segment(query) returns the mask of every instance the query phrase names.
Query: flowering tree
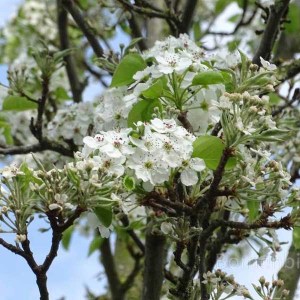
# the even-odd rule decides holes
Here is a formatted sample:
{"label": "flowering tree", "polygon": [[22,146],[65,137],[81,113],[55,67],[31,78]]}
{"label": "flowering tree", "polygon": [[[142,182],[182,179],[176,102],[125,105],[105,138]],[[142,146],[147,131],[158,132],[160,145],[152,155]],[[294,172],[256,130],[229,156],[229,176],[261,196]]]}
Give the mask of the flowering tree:
{"label": "flowering tree", "polygon": [[[1,61],[9,66],[8,85],[1,85],[2,106],[0,120],[1,143],[0,151],[7,166],[3,167],[0,197],[1,246],[23,258],[35,275],[41,300],[48,300],[47,272],[56,256],[61,242],[67,249],[73,232],[83,227],[94,237],[89,253],[99,251],[108,282],[107,294],[100,296],[88,291],[88,299],[141,299],[145,300],[168,299],[228,299],[237,295],[249,299],[293,299],[299,275],[299,270],[286,283],[290,292],[284,286],[284,272],[270,284],[263,276],[254,287],[256,294],[251,293],[243,286],[242,277],[236,280],[222,270],[214,268],[220,255],[246,245],[257,253],[257,258],[249,263],[262,263],[269,254],[274,258],[282,245],[275,231],[281,228],[294,231],[291,257],[300,246],[299,223],[299,192],[294,184],[300,175],[299,110],[300,91],[298,87],[300,64],[294,57],[300,10],[297,2],[291,4],[289,0],[265,1],[188,1],[66,0],[48,1],[26,0],[2,32]],[[39,265],[30,246],[30,225],[38,216],[43,218],[52,235],[48,254]],[[232,32],[217,32],[215,25],[228,7],[235,8],[239,13],[228,18],[235,25]],[[97,82],[100,96],[93,100],[83,96],[92,78]],[[130,36],[129,44],[112,49],[111,42]],[[119,274],[116,258],[121,253],[126,274]],[[15,235],[15,243],[8,242],[5,234]],[[283,45],[291,45],[283,52]]]}

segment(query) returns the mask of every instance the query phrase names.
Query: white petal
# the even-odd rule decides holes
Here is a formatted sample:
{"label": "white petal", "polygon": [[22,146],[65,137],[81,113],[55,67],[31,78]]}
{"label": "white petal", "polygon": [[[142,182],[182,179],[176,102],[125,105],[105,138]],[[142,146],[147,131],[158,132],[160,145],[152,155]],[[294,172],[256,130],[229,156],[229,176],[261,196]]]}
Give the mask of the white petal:
{"label": "white petal", "polygon": [[87,145],[89,147],[93,149],[96,149],[99,145],[96,140],[92,137],[91,136],[87,136],[83,138],[83,143]]}
{"label": "white petal", "polygon": [[203,160],[199,158],[192,158],[190,161],[190,167],[194,170],[199,172],[203,171],[206,167],[204,160]]}
{"label": "white petal", "polygon": [[181,178],[181,182],[186,186],[190,186],[196,184],[198,180],[198,178],[197,174],[194,170],[190,169],[186,169],[182,171],[180,178]]}

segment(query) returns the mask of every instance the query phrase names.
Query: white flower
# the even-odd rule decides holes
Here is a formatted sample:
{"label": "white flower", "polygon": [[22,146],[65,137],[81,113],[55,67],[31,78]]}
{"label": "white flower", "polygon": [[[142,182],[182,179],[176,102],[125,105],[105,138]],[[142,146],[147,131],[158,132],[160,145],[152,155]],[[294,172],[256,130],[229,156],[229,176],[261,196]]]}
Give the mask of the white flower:
{"label": "white flower", "polygon": [[178,73],[182,73],[192,64],[192,60],[189,58],[185,56],[183,56],[177,53],[167,51],[162,54],[159,54],[156,58],[156,59],[158,63],[158,69],[161,73],[166,74],[170,74],[174,72],[175,71]]}
{"label": "white flower", "polygon": [[100,235],[103,238],[109,238],[111,231],[113,231],[113,226],[111,225],[108,227],[103,226],[105,225],[99,224],[97,228],[98,228]]}
{"label": "white flower", "polygon": [[62,210],[62,209],[61,205],[57,204],[58,203],[53,203],[48,206],[49,210],[56,210],[57,209]]}
{"label": "white flower", "polygon": [[[268,71],[273,71],[277,69],[276,65],[275,64],[271,64],[271,63],[265,60],[261,57],[260,56],[260,61],[264,69]],[[267,2],[272,2],[274,1],[266,0],[268,1],[264,1]]]}
{"label": "white flower", "polygon": [[177,129],[177,125],[174,119],[165,119],[161,120],[161,119],[156,118],[152,120],[151,121],[150,127],[157,132],[162,133],[166,133],[173,132]]}
{"label": "white flower", "polygon": [[245,126],[243,123],[243,122],[240,116],[238,116],[236,122],[236,127],[242,132],[247,135],[251,135],[252,133],[256,131],[257,130],[253,127],[253,123],[251,122]]}
{"label": "white flower", "polygon": [[88,136],[83,139],[85,146],[82,152],[85,156],[87,156],[94,151],[92,150],[98,149],[102,152],[106,153],[108,156],[116,158],[125,155],[131,154],[134,152],[132,146],[129,145],[129,139],[128,134],[133,129],[129,128],[124,128],[118,131],[109,131],[105,132],[103,131],[98,134],[93,138],[93,137]]}
{"label": "white flower", "polygon": [[263,118],[265,119],[264,120],[269,129],[277,129],[276,124],[276,122],[272,120],[271,116],[267,116]]}
{"label": "white flower", "polygon": [[4,167],[1,171],[2,176],[8,179],[10,179],[17,176],[18,175],[26,175],[23,172],[19,170],[19,168],[15,165],[12,165]]}
{"label": "white flower", "polygon": [[167,235],[172,234],[173,232],[173,227],[171,223],[167,222],[162,222],[160,228],[163,233]]}
{"label": "white flower", "polygon": [[25,242],[27,238],[25,234],[17,234],[15,240],[15,241],[20,243]]}
{"label": "white flower", "polygon": [[181,173],[180,177],[181,181],[184,185],[189,186],[196,184],[198,181],[198,177],[197,172],[199,172],[203,171],[206,167],[206,166],[203,160],[199,158],[192,158],[189,160],[187,160],[183,162],[183,170]]}
{"label": "white flower", "polygon": [[166,162],[165,163],[162,159],[159,151],[150,152],[146,152],[138,148],[137,148],[134,154],[130,155],[127,162],[127,166],[135,171],[137,178],[145,182],[150,181],[154,185],[160,184],[168,180],[170,171]]}
{"label": "white flower", "polygon": [[215,285],[220,281],[221,281],[221,279],[217,277],[216,276],[215,274],[209,271],[208,272],[203,274],[204,281],[203,279],[202,283],[207,284],[209,283]]}
{"label": "white flower", "polygon": [[94,156],[92,159],[95,164],[93,169],[97,171],[100,167],[102,169],[110,175],[113,175],[119,177],[123,175],[124,173],[124,167],[123,165],[126,160],[127,159],[123,156],[117,157],[111,157],[106,154],[106,153],[101,152],[100,151],[99,156]]}
{"label": "white flower", "polygon": [[260,0],[260,4],[264,7],[268,7],[275,4],[275,0]]}

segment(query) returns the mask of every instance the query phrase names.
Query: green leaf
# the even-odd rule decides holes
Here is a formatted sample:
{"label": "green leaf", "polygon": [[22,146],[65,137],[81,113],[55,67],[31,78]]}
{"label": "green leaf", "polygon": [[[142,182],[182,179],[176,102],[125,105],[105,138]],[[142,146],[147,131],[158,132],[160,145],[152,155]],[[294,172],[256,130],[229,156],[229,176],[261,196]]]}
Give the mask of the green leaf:
{"label": "green leaf", "polygon": [[247,201],[247,206],[249,210],[249,212],[248,217],[250,221],[254,221],[257,217],[259,215],[259,211],[260,203],[261,202],[257,201],[249,200],[251,201]]}
{"label": "green leaf", "polygon": [[93,209],[93,210],[96,215],[100,221],[102,225],[106,226],[104,227],[109,227],[111,225],[112,221],[112,216],[113,216],[111,207],[107,208],[106,207],[104,208],[100,206],[97,207]]}
{"label": "green leaf", "polygon": [[242,51],[238,50],[239,53],[241,58],[241,78],[243,82],[246,79],[248,71],[249,64],[247,63],[249,62],[248,58]]}
{"label": "green leaf", "polygon": [[193,25],[193,29],[194,39],[195,41],[199,41],[201,38],[201,27],[200,22],[194,22]]}
{"label": "green leaf", "polygon": [[[213,136],[201,136],[196,139],[193,144],[194,151],[193,152],[193,157],[197,157],[202,158],[205,162],[206,166],[210,169],[215,170],[217,168],[224,150],[225,146],[222,141],[222,140],[217,137]],[[233,168],[236,164],[236,158],[234,157],[230,157],[225,167],[228,170]]]}
{"label": "green leaf", "polygon": [[230,22],[235,23],[240,19],[241,15],[240,14],[236,14],[234,15],[227,19],[229,20],[226,21]]}
{"label": "green leaf", "polygon": [[224,79],[221,73],[216,71],[205,71],[198,74],[194,77],[192,82],[192,86],[199,85],[207,86],[208,85],[224,83]]}
{"label": "green leaf", "polygon": [[1,129],[1,135],[2,133],[5,138],[6,142],[7,145],[11,145],[15,142],[13,142],[13,138],[11,134],[11,126],[8,122],[4,121],[1,120],[0,123],[0,128],[4,130],[3,131]]}
{"label": "green leaf", "polygon": [[216,3],[215,8],[215,12],[217,15],[223,12],[226,8],[232,1],[233,0],[218,0]]}
{"label": "green leaf", "polygon": [[74,231],[75,227],[73,224],[72,226],[71,226],[63,232],[62,241],[62,245],[65,250],[68,250],[70,245],[72,235]]}
{"label": "green leaf", "polygon": [[80,6],[83,10],[87,10],[89,6],[89,1],[87,0],[79,0],[79,4]]}
{"label": "green leaf", "polygon": [[154,112],[156,107],[158,107],[161,111],[161,104],[159,100],[158,99],[152,100],[148,99],[144,99],[135,104],[132,108],[128,115],[128,122],[127,120],[128,127],[134,127],[134,123],[136,123],[139,121],[150,121]]}
{"label": "green leaf", "polygon": [[290,21],[289,23],[285,24],[285,31],[288,33],[299,33],[300,27],[300,9],[298,3],[292,3],[289,5],[288,18]]}
{"label": "green leaf", "polygon": [[89,256],[99,249],[104,239],[100,236],[96,236],[91,242],[89,246],[88,256]]}
{"label": "green leaf", "polygon": [[19,111],[30,110],[35,109],[37,108],[37,104],[33,102],[28,100],[27,98],[19,96],[8,96],[4,99],[2,109],[4,111],[8,111],[12,110]]}
{"label": "green leaf", "polygon": [[293,230],[293,244],[296,249],[296,250],[300,250],[300,227],[295,227]]}
{"label": "green leaf", "polygon": [[136,53],[131,53],[127,55],[123,57],[123,58],[117,67],[114,73],[111,84],[111,87],[117,87],[127,85],[133,83],[134,81],[133,77],[135,73],[144,69],[147,67],[146,63],[140,55]]}
{"label": "green leaf", "polygon": [[68,94],[66,90],[62,87],[58,87],[55,91],[54,93],[57,100],[60,101],[70,100],[71,98]]}
{"label": "green leaf", "polygon": [[281,99],[278,95],[279,94],[274,93],[270,93],[268,94],[269,98],[269,103],[272,105],[276,105],[280,103]]}
{"label": "green leaf", "polygon": [[126,55],[129,53],[130,49],[131,49],[139,42],[144,39],[143,37],[140,37],[132,39],[128,46],[125,48],[124,53]]}
{"label": "green leaf", "polygon": [[125,176],[123,180],[123,185],[127,191],[131,191],[135,189],[135,182],[134,178],[129,176]]}
{"label": "green leaf", "polygon": [[221,71],[221,74],[224,80],[224,83],[228,83],[232,82],[232,74],[229,72],[225,70]]}
{"label": "green leaf", "polygon": [[32,182],[37,184],[40,185],[44,182],[43,181],[35,176],[34,177],[34,172],[29,168],[27,163],[25,162],[23,162],[20,166],[20,171],[21,171],[25,174],[24,179],[24,183],[26,183],[26,186],[29,186],[29,183]]}
{"label": "green leaf", "polygon": [[142,92],[142,95],[147,98],[154,99],[159,98],[163,93],[165,82],[165,77],[162,77],[155,81],[149,88]]}

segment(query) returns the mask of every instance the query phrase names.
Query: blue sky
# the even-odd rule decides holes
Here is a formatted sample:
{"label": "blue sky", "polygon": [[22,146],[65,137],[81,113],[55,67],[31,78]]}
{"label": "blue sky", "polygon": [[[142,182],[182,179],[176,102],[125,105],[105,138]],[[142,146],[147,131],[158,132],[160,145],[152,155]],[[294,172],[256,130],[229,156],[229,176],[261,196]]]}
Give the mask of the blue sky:
{"label": "blue sky", "polygon": [[[70,250],[67,252],[61,249],[48,274],[48,282],[51,300],[57,300],[63,296],[68,300],[83,300],[85,292],[85,285],[87,285],[94,291],[101,292],[105,283],[97,281],[96,277],[101,270],[99,266],[97,253],[87,259],[87,255],[90,239],[83,237],[76,233],[73,237],[71,244]],[[0,262],[1,266],[0,279],[0,298],[3,300],[34,300],[39,298],[34,276],[23,259],[0,247]],[[254,254],[246,258],[240,263],[236,263],[236,261],[229,261],[226,257],[218,262],[217,267],[223,269],[228,273],[234,274],[237,281],[250,287],[251,283],[255,283],[262,274],[269,280],[275,275],[284,261],[288,247],[284,246],[283,251],[278,254],[276,263],[272,262],[269,258],[262,267],[255,265],[248,266],[247,263],[251,258],[255,258]],[[37,229],[41,226],[41,223],[37,222],[32,225],[30,232],[32,233],[30,238],[33,250],[39,261],[45,256],[50,245],[50,238],[49,234],[45,234],[37,233]],[[1,0],[2,6],[0,12],[0,27],[12,15],[18,5],[23,0]],[[291,233],[283,230],[279,232],[281,240],[289,241],[291,238]],[[6,66],[0,66],[0,82],[6,82]],[[89,91],[85,98],[89,98],[97,92],[99,92],[99,86],[94,85]],[[0,236],[6,240],[9,236]],[[117,47],[118,41],[113,44]]]}

